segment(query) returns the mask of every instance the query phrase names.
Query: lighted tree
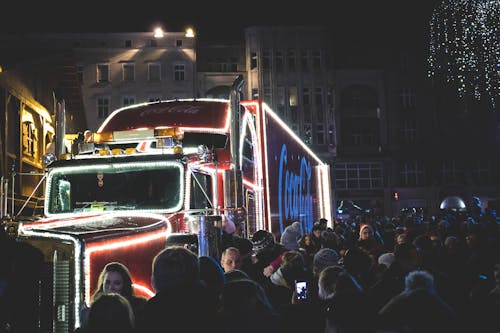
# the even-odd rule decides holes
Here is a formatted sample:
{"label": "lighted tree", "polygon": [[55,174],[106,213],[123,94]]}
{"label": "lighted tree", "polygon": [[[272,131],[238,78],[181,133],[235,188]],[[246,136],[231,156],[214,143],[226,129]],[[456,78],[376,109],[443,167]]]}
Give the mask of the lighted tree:
{"label": "lighted tree", "polygon": [[444,0],[435,8],[430,21],[430,45],[428,61],[429,69],[429,77],[446,82],[456,87],[459,97],[464,98],[472,97],[477,100],[486,100],[495,111],[500,91],[500,40],[500,19],[500,0]]}

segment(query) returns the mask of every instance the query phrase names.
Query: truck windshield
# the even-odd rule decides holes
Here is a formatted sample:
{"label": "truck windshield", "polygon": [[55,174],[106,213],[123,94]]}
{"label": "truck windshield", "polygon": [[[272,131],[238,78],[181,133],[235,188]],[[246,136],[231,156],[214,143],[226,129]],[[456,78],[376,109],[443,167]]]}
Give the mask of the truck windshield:
{"label": "truck windshield", "polygon": [[181,209],[184,190],[181,181],[185,177],[182,165],[176,162],[165,161],[163,162],[141,163],[117,163],[85,166],[56,168],[50,172],[47,183],[48,189],[46,200],[46,213],[51,214],[72,213],[105,210],[150,210],[171,212]]}

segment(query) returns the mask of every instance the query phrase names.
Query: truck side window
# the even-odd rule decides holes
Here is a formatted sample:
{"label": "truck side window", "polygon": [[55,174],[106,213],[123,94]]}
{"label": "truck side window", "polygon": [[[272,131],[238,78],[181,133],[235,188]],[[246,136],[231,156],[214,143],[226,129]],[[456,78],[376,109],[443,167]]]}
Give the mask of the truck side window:
{"label": "truck side window", "polygon": [[[199,173],[192,173],[191,185],[190,206],[191,209],[203,209],[213,206],[211,205],[212,197],[212,181],[211,176]],[[193,178],[196,177],[196,180]]]}

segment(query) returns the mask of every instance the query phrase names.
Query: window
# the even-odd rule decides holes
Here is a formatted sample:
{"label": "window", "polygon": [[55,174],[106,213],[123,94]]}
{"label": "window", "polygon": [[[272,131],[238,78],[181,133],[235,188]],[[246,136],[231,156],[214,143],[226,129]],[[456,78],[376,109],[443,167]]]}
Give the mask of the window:
{"label": "window", "polygon": [[158,63],[149,63],[148,66],[148,81],[155,82],[159,82],[161,79],[161,65]]}
{"label": "window", "polygon": [[127,81],[130,82],[135,81],[135,64],[131,63],[125,63],[122,65],[123,75],[123,81]]}
{"label": "window", "polygon": [[402,132],[403,141],[408,144],[411,144],[416,142],[417,134],[416,121],[413,119],[405,119],[403,122],[403,126],[401,130]]}
{"label": "window", "polygon": [[98,97],[97,100],[97,105],[98,117],[99,119],[103,119],[107,117],[109,113],[110,107],[110,98],[106,96],[102,96],[104,97]]}
{"label": "window", "polygon": [[148,41],[148,46],[151,47],[157,47],[157,40],[155,39],[151,39],[149,40]]}
{"label": "window", "polygon": [[105,83],[109,82],[109,64],[105,63],[99,63],[101,64],[97,64],[97,82],[100,83]]}
{"label": "window", "polygon": [[179,39],[177,40],[176,41],[176,47],[182,47],[183,43],[183,40]]}
{"label": "window", "polygon": [[258,99],[259,97],[259,93],[258,88],[252,88],[252,99]]}
{"label": "window", "polygon": [[321,52],[318,50],[317,50],[313,52],[313,67],[315,71],[320,71],[321,69]]}
{"label": "window", "polygon": [[463,168],[461,167],[460,163],[454,160],[449,161],[443,161],[442,166],[441,175],[443,184],[462,184],[464,180],[463,178],[464,174]]}
{"label": "window", "polygon": [[310,105],[310,92],[309,88],[303,88],[302,91],[302,99],[303,105]]}
{"label": "window", "polygon": [[287,53],[287,58],[288,70],[292,72],[295,72],[296,70],[296,54],[295,50],[288,50]]}
{"label": "window", "polygon": [[125,95],[122,99],[122,106],[127,106],[135,104],[135,96]]}
{"label": "window", "polygon": [[257,53],[255,52],[251,52],[251,59],[250,64],[251,69],[256,69],[258,65],[257,58]]}
{"label": "window", "polygon": [[82,85],[84,82],[84,75],[83,77],[84,71],[84,66],[80,64],[76,66],[77,73],[77,77],[78,83]]}
{"label": "window", "polygon": [[415,108],[416,104],[416,97],[414,92],[413,89],[409,88],[402,88],[400,95],[401,102],[401,106],[405,109]]}
{"label": "window", "polygon": [[423,184],[423,178],[424,174],[422,165],[417,161],[411,161],[404,163],[400,172],[401,180],[401,185],[412,186],[417,186]]}
{"label": "window", "polygon": [[272,95],[271,92],[271,88],[269,87],[264,87],[264,94],[263,99],[266,103],[270,104],[271,103],[271,99]]}
{"label": "window", "polygon": [[344,190],[351,189],[379,189],[383,187],[382,168],[380,163],[365,163],[347,162],[343,163],[335,163],[335,188]]}
{"label": "window", "polygon": [[325,140],[324,125],[322,124],[317,124],[316,127],[316,144],[321,145],[325,144]]}
{"label": "window", "polygon": [[308,145],[310,145],[313,143],[312,140],[312,129],[311,124],[306,123],[305,125],[304,123],[304,143]]}
{"label": "window", "polygon": [[335,134],[334,127],[333,125],[329,125],[328,130],[328,136],[329,144],[331,145],[335,145]]}
{"label": "window", "polygon": [[130,40],[125,40],[125,47],[130,48],[132,47],[132,41]]}
{"label": "window", "polygon": [[278,113],[279,114],[281,118],[283,118],[285,114],[285,91],[283,86],[277,86],[276,91],[276,101]]}
{"label": "window", "polygon": [[491,165],[490,161],[478,160],[475,166],[472,171],[473,177],[475,181],[479,184],[487,184],[492,181],[491,180]]}
{"label": "window", "polygon": [[262,69],[267,70],[269,70],[271,67],[271,60],[270,51],[268,50],[263,50],[262,55]]}
{"label": "window", "polygon": [[289,105],[292,106],[296,107],[298,103],[297,88],[296,86],[293,86],[289,87]]}
{"label": "window", "polygon": [[23,111],[22,116],[22,152],[25,157],[33,158],[37,158],[38,146],[38,131],[35,125],[34,119],[31,113]]}
{"label": "window", "polygon": [[302,71],[307,71],[308,69],[308,56],[307,51],[303,50],[300,52],[300,56],[301,66]]}
{"label": "window", "polygon": [[183,64],[175,64],[174,67],[174,80],[177,81],[184,81],[185,79],[185,65]]}
{"label": "window", "polygon": [[276,60],[276,71],[279,72],[283,72],[284,68],[284,64],[283,53],[282,51],[276,51],[275,62]]}
{"label": "window", "polygon": [[148,101],[151,102],[161,101],[162,99],[161,93],[150,93],[148,97]]}

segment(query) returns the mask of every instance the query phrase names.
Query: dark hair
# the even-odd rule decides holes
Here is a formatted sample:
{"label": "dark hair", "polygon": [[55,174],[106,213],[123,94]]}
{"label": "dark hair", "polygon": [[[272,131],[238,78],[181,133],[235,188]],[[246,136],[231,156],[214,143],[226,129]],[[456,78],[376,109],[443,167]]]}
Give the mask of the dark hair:
{"label": "dark hair", "polygon": [[198,257],[191,251],[181,246],[175,245],[166,248],[159,252],[155,257],[153,261],[153,269],[154,287],[157,292],[161,292],[163,290],[172,289],[180,287],[187,287],[195,285],[196,283],[200,281],[200,273]]}
{"label": "dark hair", "polygon": [[91,305],[86,327],[88,332],[97,333],[113,332],[128,333],[133,332],[135,319],[132,308],[129,301],[123,296],[117,293],[100,293]]}

